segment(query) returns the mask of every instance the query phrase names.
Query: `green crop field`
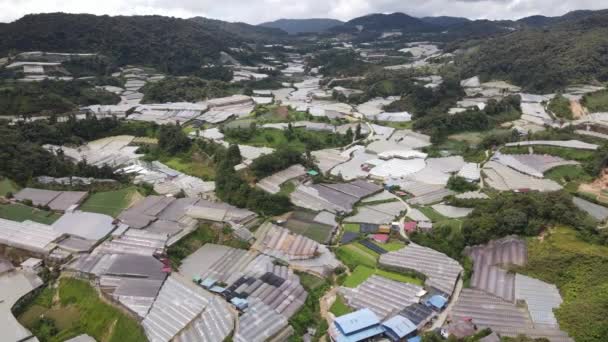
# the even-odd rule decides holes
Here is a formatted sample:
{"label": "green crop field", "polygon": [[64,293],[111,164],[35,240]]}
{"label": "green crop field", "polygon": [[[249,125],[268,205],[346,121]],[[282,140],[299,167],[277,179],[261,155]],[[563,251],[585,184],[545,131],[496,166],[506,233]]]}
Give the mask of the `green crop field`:
{"label": "green crop field", "polygon": [[[58,342],[66,340],[82,334],[87,334],[93,337],[98,341],[117,342],[132,342],[148,341],[143,330],[136,320],[131,318],[116,308],[106,303],[99,298],[97,292],[86,281],[70,278],[64,278],[60,280],[58,289],[45,289],[34,299],[32,303],[19,317],[19,321],[36,335],[41,341]],[[57,295],[58,300],[53,302],[52,298]]]}
{"label": "green crop field", "polygon": [[21,222],[28,220],[44,224],[51,224],[55,222],[62,215],[49,211],[42,210],[19,204],[9,204],[7,205],[0,205],[0,218]]}
{"label": "green crop field", "polygon": [[422,280],[406,275],[395,272],[383,270],[382,269],[372,268],[365,266],[361,265],[356,267],[354,271],[347,277],[342,285],[346,287],[352,288],[358,286],[374,274],[389,279],[401,282],[410,283],[420,285],[422,285]]}
{"label": "green crop field", "polygon": [[336,251],[336,256],[346,265],[352,270],[353,269],[360,265],[363,265],[375,268],[377,264],[378,254],[361,245],[357,243],[353,243],[355,244],[351,244],[340,246]]}
{"label": "green crop field", "polygon": [[124,189],[113,191],[93,193],[89,197],[80,207],[80,210],[90,212],[105,214],[114,217],[118,216],[123,210],[127,208],[134,198],[134,197],[139,195],[135,187],[130,187]]}

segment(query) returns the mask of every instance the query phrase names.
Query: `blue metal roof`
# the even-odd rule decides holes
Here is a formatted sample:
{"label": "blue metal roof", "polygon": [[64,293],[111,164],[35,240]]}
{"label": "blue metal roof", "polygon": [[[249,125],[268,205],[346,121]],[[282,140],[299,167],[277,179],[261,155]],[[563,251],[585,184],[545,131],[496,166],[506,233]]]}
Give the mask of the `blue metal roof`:
{"label": "blue metal roof", "polygon": [[401,339],[406,336],[413,332],[417,329],[416,325],[406,318],[402,316],[398,315],[389,319],[382,324],[385,328],[391,331]]}
{"label": "blue metal roof", "polygon": [[370,338],[376,336],[380,335],[384,333],[384,329],[380,325],[376,325],[371,327],[352,333],[348,335],[344,335],[338,327],[336,330],[337,331],[336,338],[336,342],[357,342],[365,340]]}
{"label": "blue metal roof", "polygon": [[365,308],[339,317],[338,316],[335,320],[336,325],[339,329],[338,330],[345,335],[350,335],[350,334],[379,324],[380,322],[378,318],[370,309]]}
{"label": "blue metal roof", "polygon": [[410,338],[406,341],[409,342],[421,342],[422,340],[420,336],[416,336],[411,338]]}
{"label": "blue metal roof", "polygon": [[241,309],[246,308],[248,305],[248,301],[245,299],[243,299],[236,297],[233,298],[229,301],[238,308]]}
{"label": "blue metal roof", "polygon": [[447,301],[447,299],[439,295],[435,295],[426,301],[426,302],[436,308],[441,309],[446,305]]}
{"label": "blue metal roof", "polygon": [[216,282],[216,280],[212,278],[206,278],[201,284],[203,287],[208,288],[214,286]]}
{"label": "blue metal roof", "polygon": [[218,286],[214,286],[210,288],[209,291],[217,293],[223,293],[226,289],[224,287]]}

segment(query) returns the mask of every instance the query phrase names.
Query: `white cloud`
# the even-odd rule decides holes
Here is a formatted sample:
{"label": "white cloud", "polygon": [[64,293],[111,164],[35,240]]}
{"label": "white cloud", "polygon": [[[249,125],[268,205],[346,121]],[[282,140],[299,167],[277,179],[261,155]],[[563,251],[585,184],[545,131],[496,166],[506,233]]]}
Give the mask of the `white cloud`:
{"label": "white cloud", "polygon": [[221,0],[105,0],[0,0],[0,22],[10,22],[30,13],[62,12],[118,15],[153,14],[186,18],[196,16],[201,16],[230,21],[242,21],[256,24],[262,22],[282,18],[299,18],[328,17],[346,20],[366,14],[380,12],[402,12],[416,16],[434,16],[438,15],[461,16],[471,18],[510,19],[539,14],[551,16],[560,15],[572,10],[581,9],[599,9],[607,5],[597,0],[562,0],[558,2],[552,0],[379,0]]}

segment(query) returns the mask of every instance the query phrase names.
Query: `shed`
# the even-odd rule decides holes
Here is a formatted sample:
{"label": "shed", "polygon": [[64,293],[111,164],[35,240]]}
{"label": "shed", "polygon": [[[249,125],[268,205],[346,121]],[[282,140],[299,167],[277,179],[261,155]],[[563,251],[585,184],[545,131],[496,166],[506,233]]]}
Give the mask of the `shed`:
{"label": "shed", "polygon": [[428,299],[425,303],[426,305],[431,307],[437,310],[442,310],[445,306],[447,304],[447,300],[445,297],[438,295],[434,295]]}
{"label": "shed", "polygon": [[368,308],[366,308],[338,317],[334,321],[334,330],[332,336],[336,342],[353,342],[364,341],[384,333],[384,329],[380,324],[378,317]]}
{"label": "shed", "polygon": [[248,300],[236,297],[235,297],[230,300],[230,301],[237,309],[241,310],[241,311],[246,309],[248,306]]}
{"label": "shed", "polygon": [[43,262],[41,259],[33,258],[29,258],[22,263],[21,264],[21,268],[22,266],[23,270],[32,272],[37,273],[42,267]]}
{"label": "shed", "polygon": [[430,231],[433,227],[433,226],[432,222],[428,221],[419,221],[418,224],[418,228],[421,230],[426,231]]}
{"label": "shed", "polygon": [[399,315],[397,315],[382,323],[382,325],[385,329],[386,335],[393,341],[400,341],[409,336],[413,335],[416,332],[417,326],[408,319]]}

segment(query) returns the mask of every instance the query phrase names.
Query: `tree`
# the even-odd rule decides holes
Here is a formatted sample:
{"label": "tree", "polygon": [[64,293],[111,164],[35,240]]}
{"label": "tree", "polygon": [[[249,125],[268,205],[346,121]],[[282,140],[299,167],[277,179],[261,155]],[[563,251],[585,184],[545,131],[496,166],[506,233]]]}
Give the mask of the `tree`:
{"label": "tree", "polygon": [[353,131],[351,127],[349,127],[345,135],[345,138],[348,143],[352,143],[354,138]]}
{"label": "tree", "polygon": [[159,133],[158,140],[158,146],[167,153],[174,154],[185,151],[191,147],[191,141],[184,132],[179,125],[168,124],[161,126]]}

